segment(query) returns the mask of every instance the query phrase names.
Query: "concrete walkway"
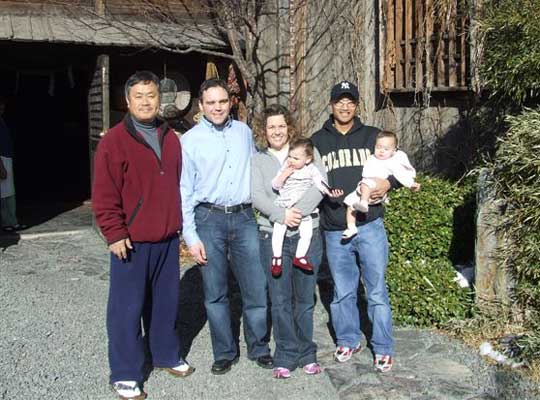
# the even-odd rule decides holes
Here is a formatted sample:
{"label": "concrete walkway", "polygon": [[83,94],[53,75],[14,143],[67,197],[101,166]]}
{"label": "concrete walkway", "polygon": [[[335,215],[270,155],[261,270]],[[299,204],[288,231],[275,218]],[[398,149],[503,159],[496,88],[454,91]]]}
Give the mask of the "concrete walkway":
{"label": "concrete walkway", "polygon": [[[108,288],[108,256],[105,245],[89,227],[82,229],[70,229],[66,232],[38,229],[23,234],[20,238],[0,237],[0,309],[3,323],[0,327],[0,398],[12,400],[33,398],[48,399],[114,399],[108,387],[107,342],[105,328],[105,312]],[[309,377],[299,371],[294,371],[292,379],[279,381],[272,379],[271,373],[258,367],[245,357],[245,346],[240,339],[242,358],[229,374],[217,377],[209,374],[212,361],[210,338],[204,314],[200,276],[197,267],[184,266],[182,270],[181,291],[181,333],[190,349],[188,359],[198,370],[186,380],[172,378],[162,371],[152,371],[145,387],[150,399],[257,399],[378,399],[507,399],[497,372],[480,361],[471,350],[434,332],[400,328],[396,332],[397,351],[395,368],[388,374],[375,373],[371,366],[371,353],[366,349],[346,364],[338,364],[332,360],[334,345],[328,329],[328,315],[321,299],[328,299],[330,286],[322,283],[315,314],[315,334],[319,349],[319,359],[325,371],[322,375]]]}

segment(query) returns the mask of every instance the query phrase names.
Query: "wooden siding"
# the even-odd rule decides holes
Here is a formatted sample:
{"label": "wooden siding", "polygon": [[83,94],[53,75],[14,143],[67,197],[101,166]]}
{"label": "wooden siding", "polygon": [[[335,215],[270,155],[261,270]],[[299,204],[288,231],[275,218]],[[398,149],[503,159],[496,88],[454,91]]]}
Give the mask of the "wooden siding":
{"label": "wooden siding", "polygon": [[382,0],[382,39],[381,60],[383,64],[381,84],[383,92],[406,92],[427,90],[436,91],[458,91],[469,90],[470,82],[470,48],[467,34],[470,20],[460,0],[451,0],[444,6],[434,0]]}

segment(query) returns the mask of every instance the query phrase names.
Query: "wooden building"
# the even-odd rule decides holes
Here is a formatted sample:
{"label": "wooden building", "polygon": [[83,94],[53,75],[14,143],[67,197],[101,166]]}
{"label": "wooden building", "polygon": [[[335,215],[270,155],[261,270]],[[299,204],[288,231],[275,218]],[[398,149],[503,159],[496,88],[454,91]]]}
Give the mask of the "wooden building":
{"label": "wooden building", "polygon": [[[5,119],[14,137],[17,202],[32,204],[78,202],[89,199],[92,154],[102,132],[122,118],[126,110],[123,89],[124,81],[136,70],[149,69],[161,77],[182,78],[182,85],[195,97],[200,83],[205,79],[207,56],[204,52],[230,52],[227,45],[194,1],[159,1],[160,8],[145,6],[143,1],[99,0],[46,1],[30,0],[6,1],[0,0],[0,95],[7,100]],[[189,15],[183,7],[185,3],[192,3]],[[159,50],[166,47],[175,51]]]}
{"label": "wooden building", "polygon": [[415,165],[421,170],[430,170],[450,175],[458,175],[475,150],[468,126],[469,111],[478,93],[475,62],[481,52],[476,45],[473,20],[475,3],[456,0],[374,0],[358,1],[336,0],[330,2],[323,0],[279,0],[290,5],[290,24],[286,29],[289,39],[287,43],[288,60],[282,62],[289,66],[291,108],[295,109],[303,131],[309,134],[320,128],[329,115],[329,91],[334,84],[344,79],[357,83],[360,90],[360,112],[363,122],[396,131],[400,139],[400,146],[411,155]]}

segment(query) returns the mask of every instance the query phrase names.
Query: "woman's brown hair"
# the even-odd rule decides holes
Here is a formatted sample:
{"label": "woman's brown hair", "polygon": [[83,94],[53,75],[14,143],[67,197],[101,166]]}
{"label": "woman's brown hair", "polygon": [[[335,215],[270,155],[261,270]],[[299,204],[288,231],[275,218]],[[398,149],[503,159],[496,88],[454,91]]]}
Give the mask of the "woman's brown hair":
{"label": "woman's brown hair", "polygon": [[266,124],[269,117],[283,115],[287,126],[288,138],[288,142],[294,141],[301,136],[296,128],[295,123],[288,109],[280,104],[274,104],[267,107],[255,120],[253,126],[253,130],[256,144],[259,149],[264,149],[268,147],[268,143],[266,137]]}

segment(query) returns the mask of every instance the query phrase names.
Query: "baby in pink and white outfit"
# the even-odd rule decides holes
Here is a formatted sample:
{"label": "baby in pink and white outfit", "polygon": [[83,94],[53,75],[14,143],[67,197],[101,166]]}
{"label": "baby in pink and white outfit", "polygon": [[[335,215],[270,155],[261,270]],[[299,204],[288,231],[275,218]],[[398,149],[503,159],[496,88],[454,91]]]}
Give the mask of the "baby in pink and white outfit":
{"label": "baby in pink and white outfit", "polygon": [[377,204],[386,200],[386,196],[378,201],[370,201],[371,191],[375,188],[376,184],[375,180],[370,178],[378,178],[385,179],[392,175],[404,186],[414,191],[420,190],[420,184],[415,182],[416,172],[410,163],[406,153],[397,149],[398,139],[394,132],[386,131],[382,131],[377,134],[374,154],[369,157],[363,167],[362,180],[358,185],[357,190],[349,194],[345,197],[344,202],[348,207],[347,212],[347,228],[342,235],[344,239],[349,239],[357,234],[355,211],[366,213],[368,212],[370,204]]}

